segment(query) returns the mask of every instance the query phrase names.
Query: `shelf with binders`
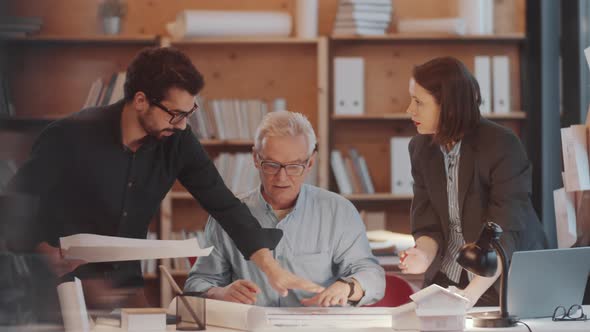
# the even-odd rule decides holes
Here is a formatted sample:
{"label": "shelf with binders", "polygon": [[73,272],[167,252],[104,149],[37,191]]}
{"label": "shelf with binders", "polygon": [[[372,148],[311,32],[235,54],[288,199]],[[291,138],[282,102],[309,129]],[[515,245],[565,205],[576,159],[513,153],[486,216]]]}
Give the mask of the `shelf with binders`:
{"label": "shelf with binders", "polygon": [[[381,121],[385,120],[392,121],[409,121],[411,118],[409,114],[405,113],[405,111],[398,112],[384,113],[354,115],[346,114],[336,114],[332,115],[332,119],[336,121]],[[482,114],[483,117],[492,120],[526,120],[526,113],[521,111],[514,111],[507,113],[496,113]]]}
{"label": "shelf with binders", "polygon": [[[503,112],[486,112],[483,117],[500,123],[512,129],[519,135],[527,117],[525,112],[516,110],[522,110],[520,78],[520,53],[525,37],[521,34],[482,36],[449,36],[434,34],[420,35],[392,35],[373,37],[355,37],[339,36],[330,39],[330,75],[331,81],[329,123],[330,141],[329,152],[340,151],[343,157],[343,167],[335,167],[346,170],[353,169],[348,178],[352,188],[343,191],[338,182],[338,172],[331,164],[329,189],[343,193],[360,210],[385,212],[385,229],[396,232],[410,232],[409,218],[412,195],[411,188],[411,169],[408,151],[409,139],[417,133],[409,115],[404,112],[410,103],[408,88],[413,67],[438,56],[454,56],[463,62],[474,73],[477,57],[486,56],[491,60],[497,56],[503,56],[509,65],[503,76],[510,86],[507,98],[509,102]],[[354,175],[356,153],[363,157],[374,188],[368,191],[362,187],[363,173]],[[353,58],[343,70],[343,62],[338,63],[337,59]],[[341,75],[354,75],[358,76],[345,78]],[[345,161],[348,156],[353,162]],[[342,88],[340,82],[347,82]],[[356,151],[350,155],[351,148]]]}

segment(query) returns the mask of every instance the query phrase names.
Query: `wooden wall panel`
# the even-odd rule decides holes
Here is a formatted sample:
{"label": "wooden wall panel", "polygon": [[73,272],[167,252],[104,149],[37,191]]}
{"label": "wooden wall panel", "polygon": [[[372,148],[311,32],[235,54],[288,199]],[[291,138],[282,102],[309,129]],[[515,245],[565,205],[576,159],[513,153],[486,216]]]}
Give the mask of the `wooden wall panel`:
{"label": "wooden wall panel", "polygon": [[185,52],[204,75],[206,82],[202,95],[208,98],[263,98],[270,102],[272,108],[272,100],[276,98],[286,98],[288,110],[306,114],[317,132],[317,109],[318,101],[316,45],[312,44],[287,44],[267,45],[263,47],[256,45],[228,45],[224,44],[216,45],[197,45],[181,45],[177,47]]}
{"label": "wooden wall panel", "polygon": [[79,111],[85,102],[88,92],[93,81],[101,76],[106,83],[114,72],[125,70],[132,58],[145,46],[131,45],[98,45],[41,43],[33,45],[16,43],[9,47],[8,54],[10,65],[8,69],[8,77],[11,83],[11,92],[16,111],[18,117],[31,117],[52,118],[59,117]]}

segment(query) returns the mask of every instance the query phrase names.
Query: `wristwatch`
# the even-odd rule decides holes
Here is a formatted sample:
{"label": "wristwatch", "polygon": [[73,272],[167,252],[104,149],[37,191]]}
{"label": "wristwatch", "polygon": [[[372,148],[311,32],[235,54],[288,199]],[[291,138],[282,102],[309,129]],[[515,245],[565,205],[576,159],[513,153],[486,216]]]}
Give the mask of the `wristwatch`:
{"label": "wristwatch", "polygon": [[349,295],[348,293],[347,299],[351,299],[349,298],[352,297],[354,293],[354,288],[355,284],[354,283],[350,278],[345,278],[341,277],[336,280],[347,284],[348,284],[350,288]]}

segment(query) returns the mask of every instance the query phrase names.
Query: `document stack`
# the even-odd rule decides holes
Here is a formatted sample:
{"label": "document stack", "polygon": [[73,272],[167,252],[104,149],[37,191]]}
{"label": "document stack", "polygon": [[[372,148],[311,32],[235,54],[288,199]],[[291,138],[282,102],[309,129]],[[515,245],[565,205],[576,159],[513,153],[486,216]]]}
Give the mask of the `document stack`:
{"label": "document stack", "polygon": [[333,30],[333,35],[385,35],[388,28],[391,22],[391,18],[393,9],[391,0],[341,0],[339,6]]}
{"label": "document stack", "polygon": [[[562,154],[564,169],[562,174],[563,187],[553,191],[556,222],[557,248],[566,248],[580,246],[586,246],[590,244],[590,122],[590,106],[589,106],[585,124],[575,124],[561,129]],[[587,62],[590,67],[590,47],[584,50]]]}

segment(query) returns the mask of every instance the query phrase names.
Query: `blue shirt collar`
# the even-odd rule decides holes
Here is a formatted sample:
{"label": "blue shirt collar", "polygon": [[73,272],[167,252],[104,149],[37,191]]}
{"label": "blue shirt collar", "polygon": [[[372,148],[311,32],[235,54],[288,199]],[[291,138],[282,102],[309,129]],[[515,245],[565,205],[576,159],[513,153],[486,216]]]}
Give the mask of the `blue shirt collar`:
{"label": "blue shirt collar", "polygon": [[[294,206],[292,211],[290,212],[292,213],[297,210],[304,204],[306,192],[307,190],[307,184],[303,183],[301,187]],[[262,194],[262,184],[256,189],[258,198],[258,203],[259,207],[264,209],[267,211],[273,211],[273,209],[271,205],[265,200]]]}

